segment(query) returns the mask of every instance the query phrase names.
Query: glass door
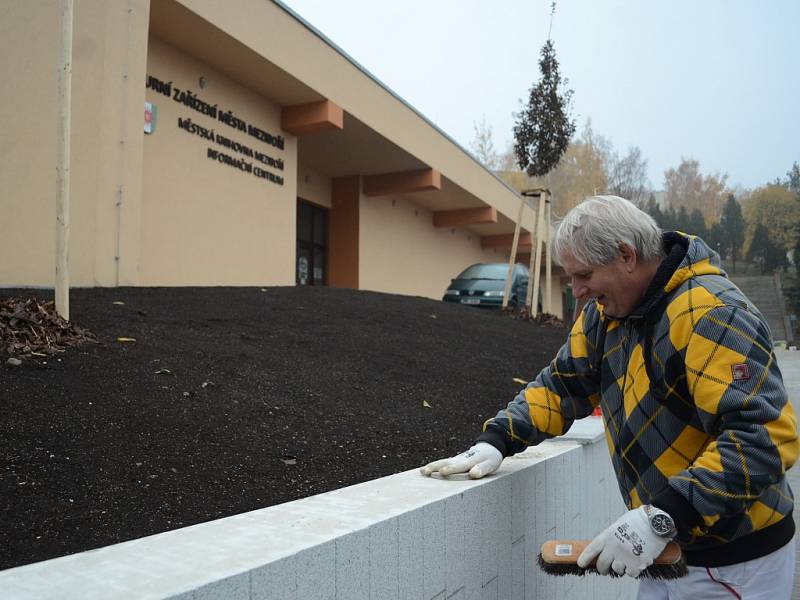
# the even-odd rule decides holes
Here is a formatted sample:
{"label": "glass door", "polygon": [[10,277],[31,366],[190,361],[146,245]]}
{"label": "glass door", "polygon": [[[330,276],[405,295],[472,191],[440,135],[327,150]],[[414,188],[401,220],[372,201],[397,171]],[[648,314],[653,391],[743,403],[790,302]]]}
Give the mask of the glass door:
{"label": "glass door", "polygon": [[297,207],[297,252],[296,281],[297,285],[326,285],[327,233],[327,209],[315,205],[298,198]]}

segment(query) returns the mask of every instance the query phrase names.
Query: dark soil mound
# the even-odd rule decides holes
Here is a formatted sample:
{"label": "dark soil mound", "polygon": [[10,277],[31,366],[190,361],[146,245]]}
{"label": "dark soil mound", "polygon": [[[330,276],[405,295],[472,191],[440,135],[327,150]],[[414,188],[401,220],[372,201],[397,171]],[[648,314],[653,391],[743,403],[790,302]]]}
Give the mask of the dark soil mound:
{"label": "dark soil mound", "polygon": [[[498,313],[417,298],[339,289],[287,287],[283,288],[129,288],[72,290],[71,318],[97,335],[99,343],[73,348],[57,356],[27,358],[16,368],[0,361],[0,511],[0,569],[68,554],[260,508],[406,470],[465,449],[485,421],[521,389],[515,378],[530,380],[550,360],[565,338],[565,329],[512,319]],[[31,296],[31,290],[4,290],[0,298]],[[39,298],[50,299],[53,293],[36,291]]]}

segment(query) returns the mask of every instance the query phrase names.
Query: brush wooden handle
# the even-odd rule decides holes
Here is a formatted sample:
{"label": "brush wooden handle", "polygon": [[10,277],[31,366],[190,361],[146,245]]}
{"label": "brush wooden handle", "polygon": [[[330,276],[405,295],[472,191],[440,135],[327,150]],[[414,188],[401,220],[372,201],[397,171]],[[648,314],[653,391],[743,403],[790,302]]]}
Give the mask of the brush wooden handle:
{"label": "brush wooden handle", "polygon": [[[576,564],[579,556],[590,542],[589,540],[548,540],[541,546],[541,555],[544,562],[552,565],[565,564]],[[682,557],[682,553],[679,545],[673,541],[669,541],[666,546],[659,556],[655,559],[654,564],[661,565],[670,565],[678,563]]]}

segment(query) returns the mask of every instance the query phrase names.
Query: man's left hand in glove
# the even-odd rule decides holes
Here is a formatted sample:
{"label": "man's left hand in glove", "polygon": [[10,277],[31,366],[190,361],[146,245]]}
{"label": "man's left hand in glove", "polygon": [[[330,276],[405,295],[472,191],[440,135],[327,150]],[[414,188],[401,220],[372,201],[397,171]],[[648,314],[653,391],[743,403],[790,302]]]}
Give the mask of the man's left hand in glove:
{"label": "man's left hand in glove", "polygon": [[577,563],[582,569],[588,566],[596,559],[596,570],[602,574],[608,574],[610,569],[621,575],[625,574],[635,578],[655,560],[675,533],[673,522],[667,513],[650,506],[642,506],[626,513],[609,527],[592,540],[578,558]]}

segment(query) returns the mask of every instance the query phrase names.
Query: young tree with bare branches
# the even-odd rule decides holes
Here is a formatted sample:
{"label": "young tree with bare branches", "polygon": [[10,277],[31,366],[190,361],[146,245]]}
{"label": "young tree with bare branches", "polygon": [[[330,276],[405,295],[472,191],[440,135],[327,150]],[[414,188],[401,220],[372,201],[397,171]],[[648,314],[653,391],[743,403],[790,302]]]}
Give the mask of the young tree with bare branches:
{"label": "young tree with bare branches", "polygon": [[608,191],[613,194],[628,199],[640,207],[644,206],[650,192],[650,184],[647,174],[647,160],[642,155],[641,148],[634,146],[629,148],[628,153],[620,158],[615,152],[611,157],[608,171]]}

